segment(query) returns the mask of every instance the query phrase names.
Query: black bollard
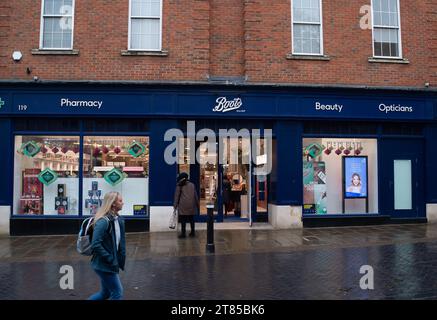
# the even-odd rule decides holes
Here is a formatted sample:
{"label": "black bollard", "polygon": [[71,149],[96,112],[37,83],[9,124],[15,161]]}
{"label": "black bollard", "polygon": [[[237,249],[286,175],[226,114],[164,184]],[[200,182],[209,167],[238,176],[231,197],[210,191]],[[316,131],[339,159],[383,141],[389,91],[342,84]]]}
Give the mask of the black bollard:
{"label": "black bollard", "polygon": [[209,204],[205,207],[207,207],[207,217],[208,215],[207,224],[207,240],[206,249],[207,253],[214,253],[215,251],[214,238],[214,216],[213,209],[214,211],[214,206],[213,204]]}

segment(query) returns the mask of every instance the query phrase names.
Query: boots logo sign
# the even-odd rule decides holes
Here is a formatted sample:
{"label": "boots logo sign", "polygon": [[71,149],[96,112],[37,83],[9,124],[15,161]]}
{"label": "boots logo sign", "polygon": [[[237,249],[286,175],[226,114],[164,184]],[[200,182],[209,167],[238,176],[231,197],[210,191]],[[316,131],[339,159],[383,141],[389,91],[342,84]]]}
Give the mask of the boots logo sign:
{"label": "boots logo sign", "polygon": [[236,98],[232,100],[227,100],[227,98],[225,97],[220,97],[216,99],[216,106],[211,110],[214,112],[221,112],[223,113],[237,110],[239,111],[236,112],[245,112],[245,110],[238,110],[239,109],[242,107],[243,103],[241,98]]}

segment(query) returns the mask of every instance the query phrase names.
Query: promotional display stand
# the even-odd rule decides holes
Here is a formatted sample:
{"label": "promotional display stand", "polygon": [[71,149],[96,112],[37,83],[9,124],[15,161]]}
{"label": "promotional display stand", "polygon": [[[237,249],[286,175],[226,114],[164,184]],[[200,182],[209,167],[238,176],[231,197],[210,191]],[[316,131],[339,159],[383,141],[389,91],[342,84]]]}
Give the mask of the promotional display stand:
{"label": "promotional display stand", "polygon": [[346,200],[362,199],[365,200],[365,212],[368,213],[369,212],[368,195],[368,156],[343,156],[343,191],[342,212],[345,213],[346,204]]}

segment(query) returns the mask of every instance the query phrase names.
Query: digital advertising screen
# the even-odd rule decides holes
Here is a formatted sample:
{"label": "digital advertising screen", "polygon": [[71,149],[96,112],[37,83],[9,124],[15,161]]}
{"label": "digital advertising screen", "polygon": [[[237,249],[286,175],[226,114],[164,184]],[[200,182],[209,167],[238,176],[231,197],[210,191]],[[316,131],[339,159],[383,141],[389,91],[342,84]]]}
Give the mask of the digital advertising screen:
{"label": "digital advertising screen", "polygon": [[343,166],[344,188],[344,198],[368,198],[367,183],[367,157],[353,157],[343,157]]}

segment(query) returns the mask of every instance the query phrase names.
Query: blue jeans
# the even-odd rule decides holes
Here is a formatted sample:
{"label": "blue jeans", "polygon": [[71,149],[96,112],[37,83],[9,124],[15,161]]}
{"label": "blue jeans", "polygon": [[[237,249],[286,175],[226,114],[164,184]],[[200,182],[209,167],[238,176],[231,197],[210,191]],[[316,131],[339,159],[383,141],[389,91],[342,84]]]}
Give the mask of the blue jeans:
{"label": "blue jeans", "polygon": [[101,290],[88,298],[88,300],[121,300],[123,296],[123,288],[121,283],[120,278],[118,273],[113,273],[105,272],[97,270],[94,270],[100,278],[101,284]]}

